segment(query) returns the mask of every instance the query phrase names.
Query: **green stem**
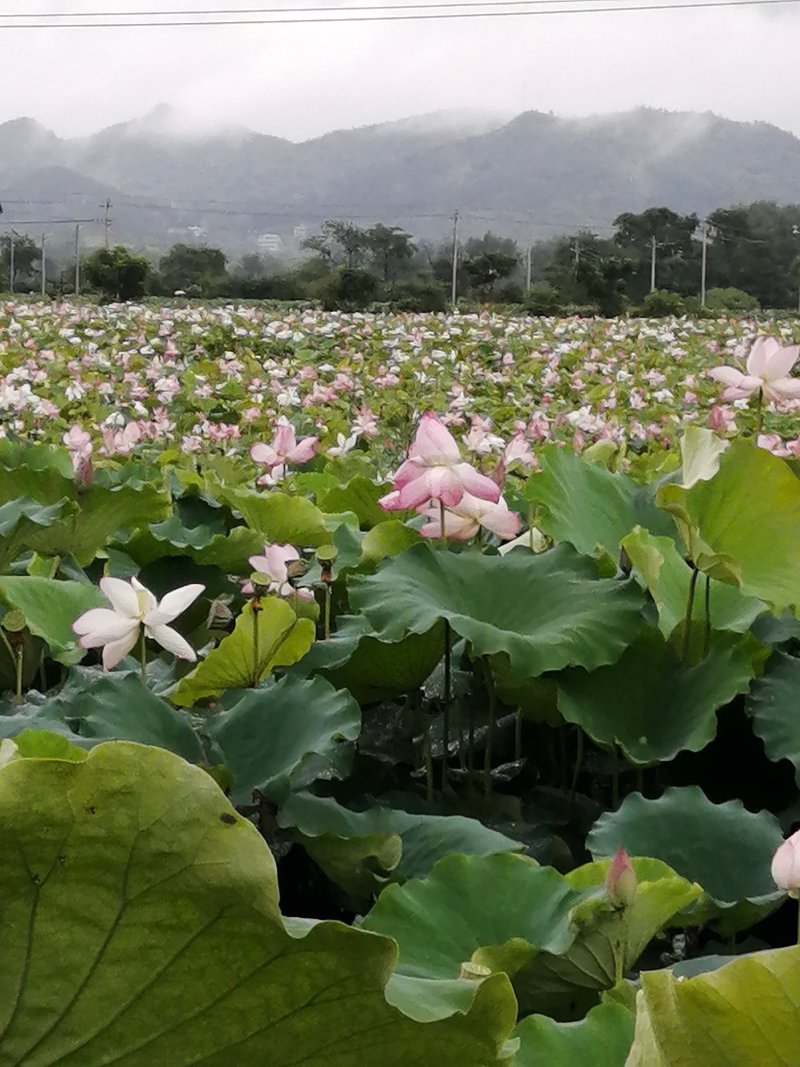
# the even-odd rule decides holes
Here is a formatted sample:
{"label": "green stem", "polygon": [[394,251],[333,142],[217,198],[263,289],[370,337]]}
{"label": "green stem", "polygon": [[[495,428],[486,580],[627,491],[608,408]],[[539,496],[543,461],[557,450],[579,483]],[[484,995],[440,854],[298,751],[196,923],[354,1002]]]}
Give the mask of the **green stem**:
{"label": "green stem", "polygon": [[614,760],[612,772],[612,807],[615,809],[619,807],[620,793],[619,757],[617,747],[618,746],[612,745],[612,755]]}
{"label": "green stem", "polygon": [[492,781],[491,777],[496,710],[496,702],[493,681],[490,667],[484,657],[482,661],[488,704],[488,721],[486,739],[483,777],[484,783],[484,794],[487,799],[491,797],[492,789]]}
{"label": "green stem", "polygon": [[41,692],[44,693],[47,687],[45,663],[44,656],[44,652],[41,653],[39,664],[39,681]]}
{"label": "green stem", "polygon": [[705,659],[709,654],[710,650],[711,632],[712,628],[711,623],[711,598],[710,575],[706,574],[705,579],[705,624],[703,648],[703,658]]}
{"label": "green stem", "polygon": [[451,639],[449,621],[445,619],[444,624],[444,683],[442,717],[442,738],[443,746],[442,757],[441,786],[443,793],[447,785],[447,773],[449,753],[450,725],[450,709],[452,678]]}
{"label": "green stem", "polygon": [[515,761],[520,761],[522,757],[522,713],[521,708],[517,707],[515,714],[515,746],[514,750],[515,756]]}
{"label": "green stem", "polygon": [[684,628],[682,658],[684,662],[688,661],[690,649],[691,633],[691,626],[693,614],[695,593],[699,572],[695,567],[693,567],[689,585],[686,613],[684,623]]}
{"label": "green stem", "polygon": [[331,631],[331,590],[330,583],[326,582],[325,585],[324,622],[324,639],[329,639]]}
{"label": "green stem", "polygon": [[139,642],[140,669],[141,679],[144,685],[147,686],[147,663],[146,640],[146,636],[144,627],[142,627]]}
{"label": "green stem", "polygon": [[584,756],[584,733],[579,725],[577,728],[577,736],[576,757],[569,795],[569,806],[571,809],[574,805],[579,777],[583,762]]}
{"label": "green stem", "polygon": [[423,750],[426,780],[426,799],[428,803],[432,803],[434,798],[434,772],[432,755],[431,734],[431,724],[429,716],[425,715],[425,719],[423,745]]}
{"label": "green stem", "polygon": [[441,498],[439,501],[440,521],[440,543],[445,547],[447,543],[446,536],[446,518],[444,502]]}
{"label": "green stem", "polygon": [[22,703],[24,649],[21,643],[16,654],[16,699],[17,703]]}
{"label": "green stem", "polygon": [[760,434],[762,432],[763,422],[763,390],[759,389],[756,402],[756,434]]}
{"label": "green stem", "polygon": [[253,616],[253,688],[258,688],[260,677],[259,635],[259,629],[260,603],[257,598],[252,602]]}

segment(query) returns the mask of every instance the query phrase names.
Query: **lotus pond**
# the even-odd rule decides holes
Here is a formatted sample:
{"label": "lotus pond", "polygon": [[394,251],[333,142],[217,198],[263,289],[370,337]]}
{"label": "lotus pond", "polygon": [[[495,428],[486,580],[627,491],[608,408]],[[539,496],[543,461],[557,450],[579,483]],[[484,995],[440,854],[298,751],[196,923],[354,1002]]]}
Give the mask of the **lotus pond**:
{"label": "lotus pond", "polygon": [[445,1067],[796,1067],[799,1009],[800,780],[800,426],[794,324],[746,320],[581,321],[469,316],[343,316],[246,308],[16,304],[0,305],[0,1056],[1,1064],[391,1067],[436,1062]]}

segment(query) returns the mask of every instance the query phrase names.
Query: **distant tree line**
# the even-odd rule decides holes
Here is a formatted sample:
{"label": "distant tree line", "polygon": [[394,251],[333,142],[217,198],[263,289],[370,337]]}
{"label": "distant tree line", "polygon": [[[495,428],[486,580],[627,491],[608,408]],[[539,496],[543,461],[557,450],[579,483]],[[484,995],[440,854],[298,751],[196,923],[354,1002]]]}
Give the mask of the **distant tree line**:
{"label": "distant tree line", "polygon": [[[696,214],[682,215],[662,206],[618,216],[611,237],[585,230],[520,248],[514,240],[490,232],[458,244],[456,295],[461,305],[516,304],[541,315],[574,311],[615,315],[631,309],[654,315],[698,311],[704,242],[706,246],[706,305],[710,310],[797,309],[800,296],[800,207],[761,202],[716,210],[701,223]],[[109,300],[128,300],[151,296],[320,302],[327,309],[355,310],[386,303],[400,310],[442,311],[450,304],[453,266],[453,243],[416,242],[401,228],[380,223],[366,228],[344,220],[329,220],[305,242],[305,256],[291,265],[253,253],[232,265],[222,250],[176,243],[156,264],[122,246],[98,250],[85,257],[81,270],[84,287]],[[15,237],[15,292],[38,291],[41,281],[40,249],[29,237]],[[74,286],[73,265],[49,263],[47,285],[50,295],[69,294]],[[9,235],[0,237],[0,290],[10,289]]]}

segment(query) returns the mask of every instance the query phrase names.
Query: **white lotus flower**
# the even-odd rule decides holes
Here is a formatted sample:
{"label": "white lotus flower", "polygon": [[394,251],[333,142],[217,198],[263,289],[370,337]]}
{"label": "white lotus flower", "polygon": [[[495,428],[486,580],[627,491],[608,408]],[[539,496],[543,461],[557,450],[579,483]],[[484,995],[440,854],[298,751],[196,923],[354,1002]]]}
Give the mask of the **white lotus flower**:
{"label": "white lotus flower", "polygon": [[103,646],[103,667],[108,671],[118,664],[135,646],[140,636],[142,625],[146,635],[177,657],[195,662],[196,654],[186,640],[168,624],[187,609],[204,590],[205,586],[198,584],[188,585],[170,592],[160,601],[134,577],[129,582],[113,577],[104,577],[98,584],[112,607],[91,609],[80,616],[73,625],[73,629],[80,637],[79,645],[85,649]]}

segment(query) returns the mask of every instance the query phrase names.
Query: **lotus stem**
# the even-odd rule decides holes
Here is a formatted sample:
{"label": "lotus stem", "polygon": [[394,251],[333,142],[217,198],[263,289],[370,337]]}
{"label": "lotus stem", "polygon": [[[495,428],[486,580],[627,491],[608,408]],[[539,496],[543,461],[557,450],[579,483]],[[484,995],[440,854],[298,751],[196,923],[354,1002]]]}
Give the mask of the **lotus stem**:
{"label": "lotus stem", "polygon": [[143,626],[140,633],[139,644],[140,672],[142,682],[146,687],[147,683],[147,662],[146,639],[146,634]]}
{"label": "lotus stem", "polygon": [[253,688],[257,688],[260,680],[259,636],[259,618],[261,607],[259,598],[255,598],[252,602],[253,620]]}
{"label": "lotus stem", "polygon": [[613,766],[612,771],[612,806],[614,809],[618,808],[620,800],[620,793],[619,754],[616,744],[612,745]]}
{"label": "lotus stem", "polygon": [[521,760],[522,756],[522,710],[518,707],[515,713],[515,726],[514,749],[514,757],[517,762]]}
{"label": "lotus stem", "polygon": [[579,725],[577,731],[576,757],[569,795],[569,806],[571,810],[574,807],[579,777],[582,767],[584,756],[584,733]]}
{"label": "lotus stem", "polygon": [[441,776],[441,788],[443,793],[447,784],[447,774],[449,751],[450,719],[450,709],[452,678],[451,637],[449,621],[445,618],[444,623],[444,679],[442,721],[442,740],[443,746]]}
{"label": "lotus stem", "polygon": [[23,676],[24,654],[23,646],[20,642],[16,656],[16,703],[22,703]]}
{"label": "lotus stem", "polygon": [[688,661],[690,649],[691,635],[691,625],[693,614],[695,593],[699,572],[697,568],[693,566],[689,587],[686,614],[684,622],[684,632],[683,639],[682,658],[684,662]]}
{"label": "lotus stem", "polygon": [[762,432],[763,424],[763,390],[759,389],[757,394],[756,403],[756,434],[758,435]]}
{"label": "lotus stem", "polygon": [[487,660],[483,657],[482,662],[488,702],[488,719],[486,739],[483,777],[485,798],[490,798],[492,791],[492,780],[491,775],[493,755],[493,750],[496,710],[496,704],[494,686],[490,667]]}
{"label": "lotus stem", "polygon": [[439,501],[440,523],[440,542],[442,546],[446,546],[447,542],[446,537],[446,515],[444,502],[441,498]]}
{"label": "lotus stem", "polygon": [[705,579],[705,624],[703,648],[703,658],[705,659],[709,654],[710,650],[711,632],[712,628],[711,623],[711,596],[710,575],[706,574]]}
{"label": "lotus stem", "polygon": [[431,734],[431,726],[430,717],[426,714],[425,719],[423,742],[423,755],[425,768],[426,786],[426,799],[428,803],[432,803],[434,799],[434,772],[432,755]]}
{"label": "lotus stem", "polygon": [[330,582],[326,582],[324,586],[325,591],[324,608],[324,636],[325,640],[330,639],[331,627],[331,589]]}

